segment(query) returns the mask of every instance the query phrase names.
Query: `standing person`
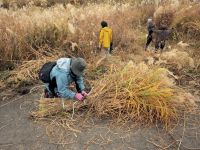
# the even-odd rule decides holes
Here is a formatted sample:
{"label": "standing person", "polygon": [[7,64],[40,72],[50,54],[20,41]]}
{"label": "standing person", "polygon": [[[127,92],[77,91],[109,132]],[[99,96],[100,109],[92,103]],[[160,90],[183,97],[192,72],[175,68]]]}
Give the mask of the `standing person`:
{"label": "standing person", "polygon": [[[45,83],[45,97],[48,98],[58,97],[62,98],[71,99],[75,99],[81,101],[85,100],[84,99],[88,94],[84,91],[85,88],[83,80],[83,73],[86,67],[86,63],[84,59],[82,58],[61,58],[57,60],[54,66],[53,65],[49,75],[50,79],[50,81]],[[75,82],[77,92],[75,92],[69,89],[70,84],[72,83]],[[40,76],[44,77],[46,76],[42,74],[44,73],[39,72],[39,77],[41,80]]]}
{"label": "standing person", "polygon": [[146,51],[149,45],[152,41],[153,40],[153,36],[152,35],[155,29],[155,26],[152,20],[152,19],[149,18],[147,21],[147,29],[148,33],[147,40],[145,47],[145,51]]}
{"label": "standing person", "polygon": [[158,51],[156,50],[161,49],[161,53],[162,52],[165,46],[166,39],[167,41],[172,30],[167,28],[168,27],[164,25],[160,25],[162,26],[157,30],[153,31],[155,32],[155,50]]}
{"label": "standing person", "polygon": [[99,41],[99,49],[103,49],[107,54],[111,54],[112,48],[112,29],[108,27],[108,25],[106,21],[102,21],[101,23],[102,29],[100,30]]}

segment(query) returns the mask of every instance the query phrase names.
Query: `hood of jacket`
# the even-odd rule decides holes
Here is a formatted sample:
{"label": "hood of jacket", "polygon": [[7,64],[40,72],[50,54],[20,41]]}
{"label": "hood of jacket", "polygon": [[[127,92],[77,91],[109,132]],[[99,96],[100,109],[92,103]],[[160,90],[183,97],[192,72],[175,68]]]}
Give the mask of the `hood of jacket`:
{"label": "hood of jacket", "polygon": [[71,58],[61,58],[57,60],[57,67],[62,70],[66,72],[69,72],[70,68]]}
{"label": "hood of jacket", "polygon": [[105,31],[107,32],[110,32],[111,30],[112,29],[108,27],[104,27],[104,28],[101,29]]}

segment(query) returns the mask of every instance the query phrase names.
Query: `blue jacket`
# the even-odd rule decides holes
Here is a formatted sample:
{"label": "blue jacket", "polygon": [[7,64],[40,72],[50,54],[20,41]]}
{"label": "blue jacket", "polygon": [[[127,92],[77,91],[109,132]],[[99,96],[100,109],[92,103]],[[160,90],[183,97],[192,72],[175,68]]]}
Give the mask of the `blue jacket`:
{"label": "blue jacket", "polygon": [[[73,82],[74,82],[74,78],[73,80],[72,75],[70,72],[70,67],[71,59],[69,58],[61,58],[57,60],[57,64],[52,70],[50,73],[50,78],[53,79],[55,77],[57,85],[57,88],[55,92],[59,92],[58,93],[61,98],[73,99],[74,98],[76,93],[72,91],[69,89],[69,85]],[[84,82],[83,83],[83,78],[81,75],[80,77],[76,77],[76,82],[78,85],[81,91],[85,89]],[[48,84],[46,84],[47,89],[50,91],[48,88]]]}

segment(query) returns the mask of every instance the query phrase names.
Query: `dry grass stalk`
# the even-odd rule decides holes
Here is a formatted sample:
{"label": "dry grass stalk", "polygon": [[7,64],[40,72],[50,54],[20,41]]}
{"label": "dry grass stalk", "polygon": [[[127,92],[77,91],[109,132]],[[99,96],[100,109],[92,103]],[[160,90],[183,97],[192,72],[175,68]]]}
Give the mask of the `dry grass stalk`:
{"label": "dry grass stalk", "polygon": [[[15,10],[17,11],[1,9],[0,12],[0,19],[1,21],[0,26],[1,28],[0,33],[3,35],[0,39],[0,50],[3,55],[0,57],[4,60],[24,60],[37,59],[38,57],[37,51],[42,47],[47,46],[51,49],[56,48],[65,50],[66,48],[64,41],[70,41],[75,42],[79,45],[81,49],[81,53],[79,55],[87,58],[91,58],[91,53],[98,44],[99,31],[101,27],[100,24],[101,20],[106,20],[113,30],[115,34],[114,45],[120,49],[131,49],[137,37],[133,28],[141,24],[141,20],[139,19],[147,18],[147,9],[141,8],[136,8],[128,4],[117,5],[103,4],[91,4],[91,5],[80,7],[76,7],[72,5],[68,5],[64,8],[63,5],[57,5],[52,8],[43,9],[35,7],[26,7],[22,10]],[[138,9],[143,11],[139,13]],[[121,28],[123,22],[124,28]]]}
{"label": "dry grass stalk", "polygon": [[84,104],[84,103],[76,101],[68,100],[63,100],[58,98],[52,99],[47,98],[49,99],[47,99],[43,98],[38,101],[39,105],[38,106],[38,110],[33,112],[31,112],[31,116],[35,118],[41,118],[50,116],[54,115],[53,116],[63,111],[64,112],[73,111],[73,109],[79,109],[86,104]]}

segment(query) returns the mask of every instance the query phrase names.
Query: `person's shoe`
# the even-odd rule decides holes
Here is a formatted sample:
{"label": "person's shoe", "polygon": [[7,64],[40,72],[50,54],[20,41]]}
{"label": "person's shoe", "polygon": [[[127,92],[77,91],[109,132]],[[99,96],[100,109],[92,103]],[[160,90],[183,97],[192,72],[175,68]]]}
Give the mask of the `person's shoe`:
{"label": "person's shoe", "polygon": [[147,51],[147,46],[145,44],[144,50]]}
{"label": "person's shoe", "polygon": [[107,55],[106,53],[106,57],[111,57],[111,54],[109,52]]}
{"label": "person's shoe", "polygon": [[49,98],[49,93],[47,92],[44,93],[44,98]]}
{"label": "person's shoe", "polygon": [[45,89],[44,92],[44,98],[54,98],[54,96],[53,95],[49,93],[47,89]]}

